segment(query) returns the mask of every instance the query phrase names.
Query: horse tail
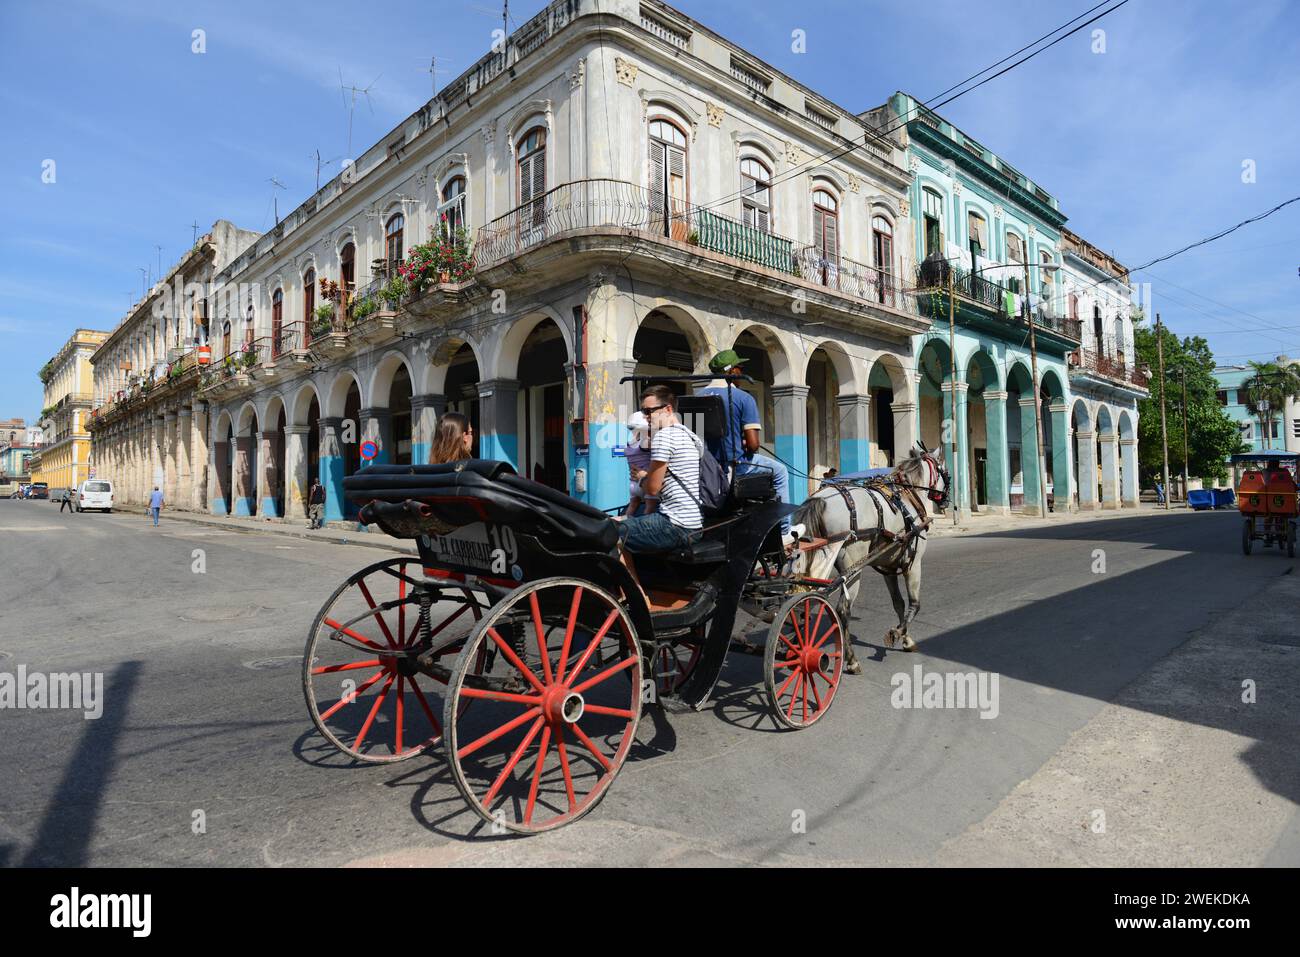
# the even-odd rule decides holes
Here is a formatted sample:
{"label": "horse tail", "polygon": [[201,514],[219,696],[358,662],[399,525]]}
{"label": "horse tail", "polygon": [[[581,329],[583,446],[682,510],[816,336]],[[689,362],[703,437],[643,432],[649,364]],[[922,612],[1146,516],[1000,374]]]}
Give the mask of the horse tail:
{"label": "horse tail", "polygon": [[826,498],[814,496],[807,499],[791,516],[791,524],[805,524],[807,534],[816,538],[826,538],[828,534],[825,522]]}

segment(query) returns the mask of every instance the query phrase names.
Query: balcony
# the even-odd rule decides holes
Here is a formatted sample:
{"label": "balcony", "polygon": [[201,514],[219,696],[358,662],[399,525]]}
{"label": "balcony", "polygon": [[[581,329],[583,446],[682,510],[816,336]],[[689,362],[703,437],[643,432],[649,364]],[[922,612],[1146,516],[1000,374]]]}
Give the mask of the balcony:
{"label": "balcony", "polygon": [[[922,309],[935,321],[947,319],[947,303],[943,299],[950,281],[958,303],[957,320],[965,324],[974,317],[994,331],[1012,329],[1020,331],[1029,329],[1023,300],[1017,293],[1003,285],[971,271],[951,265],[943,260],[926,260],[916,268],[916,285]],[[1071,345],[1080,341],[1082,336],[1082,324],[1079,320],[1059,315],[1050,303],[1040,299],[1033,309],[1033,317],[1036,333],[1045,333]],[[962,303],[972,308],[962,309]]]}
{"label": "balcony", "polygon": [[[671,201],[671,207],[666,207],[662,196],[630,183],[616,180],[594,179],[562,184],[479,229],[474,247],[475,270],[480,273],[560,238],[573,238],[584,233],[635,234],[653,241],[683,244],[710,255],[725,266],[749,264],[779,274],[778,279],[819,287],[845,297],[918,319],[920,314],[912,297],[903,294],[892,274],[843,257],[827,257],[819,247],[798,244],[792,239],[757,228],[708,209]],[[899,321],[903,315],[888,317]]]}
{"label": "balcony", "polygon": [[1103,348],[1101,351],[1084,348],[1080,348],[1071,353],[1069,363],[1071,377],[1098,378],[1149,392],[1150,376],[1145,370],[1138,368],[1127,362],[1123,354]]}

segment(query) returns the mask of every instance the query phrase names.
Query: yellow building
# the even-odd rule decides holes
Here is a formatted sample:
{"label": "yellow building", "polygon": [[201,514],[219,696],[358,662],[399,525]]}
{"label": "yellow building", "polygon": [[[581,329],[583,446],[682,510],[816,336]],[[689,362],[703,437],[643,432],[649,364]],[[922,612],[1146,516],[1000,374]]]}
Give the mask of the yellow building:
{"label": "yellow building", "polygon": [[40,377],[44,385],[44,408],[40,414],[46,441],[39,453],[29,460],[33,482],[46,482],[52,491],[65,488],[74,488],[89,477],[91,441],[87,425],[93,400],[93,377],[90,356],[109,337],[107,332],[78,329],[52,359],[41,369]]}

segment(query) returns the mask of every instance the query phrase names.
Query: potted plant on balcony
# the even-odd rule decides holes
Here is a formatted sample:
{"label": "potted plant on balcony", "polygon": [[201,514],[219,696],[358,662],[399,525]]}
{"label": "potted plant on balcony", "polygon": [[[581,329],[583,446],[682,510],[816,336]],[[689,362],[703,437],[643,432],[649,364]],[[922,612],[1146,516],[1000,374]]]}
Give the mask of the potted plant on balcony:
{"label": "potted plant on balcony", "polygon": [[395,311],[401,300],[408,292],[407,282],[399,275],[389,279],[380,292],[380,296],[387,304],[390,310]]}
{"label": "potted plant on balcony", "polygon": [[313,314],[313,324],[311,330],[312,338],[319,338],[330,334],[333,330],[335,307],[331,301],[316,307]]}
{"label": "potted plant on balcony", "polygon": [[373,297],[365,296],[354,304],[352,311],[352,316],[353,320],[358,322],[362,321],[379,310],[379,304]]}

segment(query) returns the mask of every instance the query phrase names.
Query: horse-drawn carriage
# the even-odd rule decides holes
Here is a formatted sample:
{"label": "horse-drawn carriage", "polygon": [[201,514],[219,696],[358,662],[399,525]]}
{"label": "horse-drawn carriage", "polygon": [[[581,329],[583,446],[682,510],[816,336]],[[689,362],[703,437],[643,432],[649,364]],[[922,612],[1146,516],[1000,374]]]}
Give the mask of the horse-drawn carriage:
{"label": "horse-drawn carriage", "polygon": [[1300,454],[1277,449],[1235,454],[1231,460],[1235,465],[1244,465],[1236,490],[1238,508],[1243,518],[1242,547],[1244,554],[1250,555],[1254,541],[1264,541],[1265,548],[1276,543],[1280,549],[1285,548],[1288,557],[1295,556],[1299,498],[1297,491],[1297,467],[1300,462]]}
{"label": "horse-drawn carriage", "polygon": [[[723,669],[739,608],[770,623],[764,654],[765,681],[772,713],[787,728],[807,728],[826,715],[838,692],[850,650],[837,592],[847,592],[845,575],[814,578],[796,572],[799,554],[787,551],[780,525],[792,509],[775,498],[771,479],[733,483],[728,503],[689,545],[667,554],[636,554],[637,583],[619,559],[617,526],[607,513],[517,475],[506,463],[470,460],[447,465],[373,466],[345,480],[345,491],[361,508],[361,520],[418,543],[418,556],[383,560],[354,574],[325,602],[309,634],[303,665],[304,692],[313,723],[329,742],[358,761],[394,763],[441,745],[460,793],[475,812],[498,827],[521,832],[550,830],[586,814],[603,797],[629,753],[644,705],[661,704],[672,710],[704,708]],[[717,400],[702,403],[704,430],[722,428]]]}

